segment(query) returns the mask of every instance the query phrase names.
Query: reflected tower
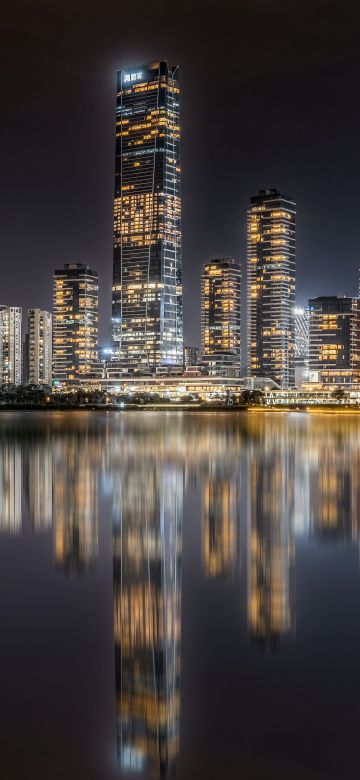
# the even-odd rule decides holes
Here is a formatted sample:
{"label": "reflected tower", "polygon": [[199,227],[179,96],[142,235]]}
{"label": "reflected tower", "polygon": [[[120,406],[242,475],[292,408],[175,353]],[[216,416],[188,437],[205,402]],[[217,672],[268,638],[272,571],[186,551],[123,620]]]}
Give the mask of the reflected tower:
{"label": "reflected tower", "polygon": [[202,508],[203,550],[203,562],[206,575],[212,578],[229,578],[233,577],[239,564],[240,557],[239,548],[240,522],[240,474],[230,474],[228,468],[224,469],[221,464],[214,463],[209,465],[209,473],[204,475]]}
{"label": "reflected tower", "polygon": [[0,450],[0,533],[16,534],[20,533],[22,524],[22,453],[21,445],[12,440],[2,442]]}
{"label": "reflected tower", "polygon": [[92,566],[98,557],[98,471],[100,455],[98,442],[89,440],[86,436],[82,441],[80,447],[77,437],[68,437],[64,443],[60,442],[55,452],[54,465],[54,494],[53,498],[54,510],[55,566],[68,574],[81,574]]}
{"label": "reflected tower", "polygon": [[249,492],[248,571],[248,618],[251,637],[262,646],[275,648],[281,635],[293,631],[295,625],[293,504],[293,476],[290,472],[289,442],[285,441],[283,430],[280,437],[276,437],[276,431],[269,429],[271,423],[267,420],[267,428],[262,433],[261,449],[255,452],[249,453]]}
{"label": "reflected tower", "polygon": [[117,746],[120,765],[128,769],[147,769],[157,776],[163,776],[175,770],[179,746],[179,712],[180,653],[181,563],[183,495],[183,468],[165,464],[160,466],[147,461],[145,468],[135,471],[131,468],[122,474],[119,501],[119,514],[114,517],[113,534],[115,653],[116,669]]}

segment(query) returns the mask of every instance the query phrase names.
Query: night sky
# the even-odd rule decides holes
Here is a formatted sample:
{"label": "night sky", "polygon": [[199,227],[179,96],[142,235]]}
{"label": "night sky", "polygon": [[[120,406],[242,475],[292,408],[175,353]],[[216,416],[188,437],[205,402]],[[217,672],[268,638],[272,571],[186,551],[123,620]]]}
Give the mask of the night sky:
{"label": "night sky", "polygon": [[52,270],[66,262],[88,262],[100,271],[101,339],[103,343],[110,335],[112,260],[112,216],[116,69],[162,58],[181,66],[182,124],[183,263],[185,335],[187,343],[199,343],[200,319],[200,274],[203,261],[216,256],[233,255],[245,264],[246,211],[250,196],[265,187],[278,187],[297,200],[297,301],[303,304],[310,295],[345,293],[357,294],[360,259],[359,205],[360,201],[360,116],[359,105],[360,60],[359,37],[360,11],[358,0],[247,0],[163,3],[137,1],[52,0],[48,2],[26,0],[6,4],[1,13],[1,172],[0,176],[1,228],[1,303],[51,309]]}

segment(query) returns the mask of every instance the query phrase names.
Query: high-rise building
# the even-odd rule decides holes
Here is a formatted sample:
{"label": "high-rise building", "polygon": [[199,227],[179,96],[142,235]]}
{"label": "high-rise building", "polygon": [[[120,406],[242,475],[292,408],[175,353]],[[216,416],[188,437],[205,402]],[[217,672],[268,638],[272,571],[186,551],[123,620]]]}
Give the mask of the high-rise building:
{"label": "high-rise building", "polygon": [[247,286],[248,306],[248,372],[250,376],[269,377],[284,388],[294,385],[294,320],[292,312],[295,304],[295,251],[296,205],[293,199],[273,189],[260,190],[259,194],[251,198],[251,204],[248,214]]}
{"label": "high-rise building", "polygon": [[208,367],[209,373],[214,374],[226,374],[230,372],[236,375],[240,373],[241,351],[240,333],[241,293],[241,272],[240,267],[233,258],[214,259],[205,265],[202,276],[202,339],[203,361]]}
{"label": "high-rise building", "polygon": [[310,379],[325,384],[351,384],[360,382],[360,300],[354,297],[338,296],[325,296],[309,299],[309,332],[310,352],[309,357]]}
{"label": "high-rise building", "polygon": [[117,72],[116,154],[114,216],[113,293],[113,341],[115,354],[122,368],[132,370],[153,370],[160,365],[183,365],[183,355],[180,164],[179,89],[177,65],[170,68],[165,60]]}
{"label": "high-rise building", "polygon": [[4,305],[0,305],[0,385],[20,385],[22,380],[22,309],[19,307],[12,307]]}
{"label": "high-rise building", "polygon": [[42,384],[51,385],[52,377],[52,316],[49,312],[38,309],[28,309],[28,380],[29,384],[33,384],[38,385]]}
{"label": "high-rise building", "polygon": [[63,269],[55,270],[54,277],[53,322],[53,374],[54,380],[62,382],[74,380],[91,372],[98,359],[98,273],[85,264],[65,264]]}

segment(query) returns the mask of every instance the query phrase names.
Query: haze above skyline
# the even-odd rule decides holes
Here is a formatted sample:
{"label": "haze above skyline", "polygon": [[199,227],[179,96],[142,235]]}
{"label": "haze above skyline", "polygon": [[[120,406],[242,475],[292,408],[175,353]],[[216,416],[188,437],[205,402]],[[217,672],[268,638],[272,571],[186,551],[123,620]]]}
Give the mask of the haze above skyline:
{"label": "haze above skyline", "polygon": [[203,263],[212,257],[234,255],[242,264],[245,279],[246,212],[251,196],[264,187],[275,187],[290,194],[297,202],[297,303],[304,304],[309,296],[325,294],[357,294],[360,241],[358,228],[359,132],[358,88],[360,72],[358,37],[360,14],[356,1],[304,0],[299,8],[282,1],[246,0],[240,2],[183,2],[177,11],[141,2],[123,7],[113,1],[101,3],[23,2],[7,7],[2,18],[3,163],[1,181],[1,303],[52,309],[52,271],[66,262],[86,261],[100,272],[100,330],[102,343],[110,337],[116,69],[162,58],[181,67],[183,254],[185,343],[200,343],[200,274]]}

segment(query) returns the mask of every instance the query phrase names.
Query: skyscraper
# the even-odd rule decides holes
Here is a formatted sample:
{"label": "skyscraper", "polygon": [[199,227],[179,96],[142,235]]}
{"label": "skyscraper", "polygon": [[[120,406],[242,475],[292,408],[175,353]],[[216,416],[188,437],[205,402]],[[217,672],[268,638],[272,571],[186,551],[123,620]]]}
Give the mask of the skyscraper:
{"label": "skyscraper", "polygon": [[64,382],[74,380],[90,372],[97,360],[98,354],[98,273],[85,264],[65,264],[63,269],[55,270],[54,277],[53,322],[53,376],[56,381]]}
{"label": "skyscraper", "polygon": [[38,385],[42,384],[51,385],[52,377],[52,316],[49,312],[38,309],[28,309],[28,380],[29,384],[33,384]]}
{"label": "skyscraper", "polygon": [[22,378],[22,309],[19,307],[13,307],[0,305],[0,385],[20,385]]}
{"label": "skyscraper", "polygon": [[360,302],[358,298],[341,296],[325,296],[309,299],[309,328],[310,354],[309,358],[310,376],[312,380],[325,384],[346,384],[359,383],[360,379]]}
{"label": "skyscraper", "polygon": [[124,369],[152,370],[159,365],[183,365],[183,353],[180,171],[180,142],[178,66],[169,67],[165,60],[117,72],[116,152],[114,218],[113,295],[113,339],[114,351]]}
{"label": "skyscraper", "polygon": [[294,384],[294,319],[292,313],[295,302],[295,245],[296,205],[293,199],[273,189],[260,190],[258,195],[251,198],[251,204],[248,214],[247,288],[248,302],[248,373],[252,376],[270,377],[282,387],[286,388]]}
{"label": "skyscraper", "polygon": [[240,371],[241,351],[240,337],[241,283],[241,272],[240,267],[233,258],[215,259],[205,265],[202,276],[202,338],[203,360],[207,365],[211,374],[226,374],[230,371],[237,375]]}

